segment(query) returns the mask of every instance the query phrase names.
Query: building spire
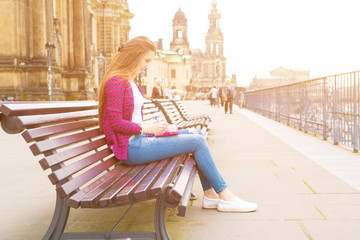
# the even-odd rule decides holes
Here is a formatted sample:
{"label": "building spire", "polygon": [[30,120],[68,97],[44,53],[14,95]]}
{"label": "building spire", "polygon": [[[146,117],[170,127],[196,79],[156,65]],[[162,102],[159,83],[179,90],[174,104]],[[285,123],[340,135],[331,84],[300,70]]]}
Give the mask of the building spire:
{"label": "building spire", "polygon": [[215,0],[213,0],[211,4],[213,8],[216,8],[217,4],[217,1]]}

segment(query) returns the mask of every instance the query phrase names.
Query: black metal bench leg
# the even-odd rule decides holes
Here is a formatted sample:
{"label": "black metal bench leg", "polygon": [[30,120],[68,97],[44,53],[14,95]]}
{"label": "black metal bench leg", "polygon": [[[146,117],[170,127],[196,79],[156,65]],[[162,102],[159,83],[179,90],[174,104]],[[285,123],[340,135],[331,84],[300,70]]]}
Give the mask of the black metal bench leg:
{"label": "black metal bench leg", "polygon": [[171,240],[171,239],[167,231],[166,224],[166,215],[165,217],[166,211],[166,207],[165,194],[157,198],[156,202],[155,215],[155,228],[156,236],[157,240]]}
{"label": "black metal bench leg", "polygon": [[60,239],[62,233],[63,233],[69,214],[70,209],[67,205],[67,198],[61,198],[57,195],[55,211],[50,225],[46,233],[43,238],[43,240],[49,240],[47,239],[55,240]]}

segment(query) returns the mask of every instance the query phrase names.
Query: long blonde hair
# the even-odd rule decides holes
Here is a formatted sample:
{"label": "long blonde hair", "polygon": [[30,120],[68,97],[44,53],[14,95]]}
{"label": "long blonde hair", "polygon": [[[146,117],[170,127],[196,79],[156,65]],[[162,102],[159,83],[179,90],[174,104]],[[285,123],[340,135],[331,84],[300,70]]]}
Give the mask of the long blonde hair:
{"label": "long blonde hair", "polygon": [[98,109],[99,115],[99,126],[102,131],[103,124],[104,100],[104,91],[107,81],[112,77],[117,75],[121,77],[126,80],[129,80],[136,77],[137,72],[142,59],[150,51],[156,52],[156,48],[151,40],[144,36],[140,36],[129,40],[126,44],[119,48],[118,52],[114,55],[108,68],[102,80],[99,90],[99,105]]}

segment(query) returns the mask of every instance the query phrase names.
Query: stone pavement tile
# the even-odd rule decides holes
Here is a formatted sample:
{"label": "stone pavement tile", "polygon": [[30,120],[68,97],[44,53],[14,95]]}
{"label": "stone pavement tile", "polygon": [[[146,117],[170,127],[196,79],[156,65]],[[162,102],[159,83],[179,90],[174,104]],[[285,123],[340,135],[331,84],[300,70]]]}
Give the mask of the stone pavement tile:
{"label": "stone pavement tile", "polygon": [[[347,205],[339,204],[326,205],[318,204],[317,207],[323,214],[327,219],[332,220],[360,220],[360,204],[359,202],[357,203],[349,204]],[[359,238],[360,240],[360,236],[359,234]]]}
{"label": "stone pavement tile", "polygon": [[[186,222],[194,220],[201,221],[199,220],[215,219],[219,222],[224,221],[230,221],[253,220],[268,220],[281,221],[286,220],[309,219],[320,220],[324,219],[317,209],[313,205],[295,204],[288,203],[285,205],[265,205],[258,201],[260,204],[258,209],[256,212],[248,213],[221,213],[214,209],[201,209],[201,203],[194,204],[193,206],[187,214],[186,218]],[[254,200],[253,197],[245,197],[243,198],[250,201]],[[177,218],[178,222],[182,219]]]}
{"label": "stone pavement tile", "polygon": [[339,219],[341,220],[332,220],[320,221],[306,220],[302,221],[304,225],[312,239],[317,240],[360,240],[360,219],[354,220],[345,220]]}
{"label": "stone pavement tile", "polygon": [[307,176],[309,177],[304,177],[304,180],[309,188],[316,193],[334,193],[332,194],[339,193],[359,193],[359,191],[352,186],[345,182],[340,180],[334,176],[335,177],[323,178],[319,178],[311,176]]}
{"label": "stone pavement tile", "polygon": [[[24,224],[24,225],[32,223],[34,221],[42,221],[47,222],[50,220],[53,213],[53,206],[52,201],[38,199],[19,199],[14,198],[10,199],[1,199],[0,201],[1,221],[0,225],[5,224]],[[40,212],[39,214],[39,209],[44,209]]]}
{"label": "stone pavement tile", "polygon": [[306,194],[300,194],[302,193],[296,194],[287,193],[277,194],[271,194],[247,194],[248,197],[251,197],[251,199],[256,198],[260,200],[261,204],[268,205],[299,205],[304,204],[302,205],[321,206],[343,206],[341,205],[355,206],[359,204],[360,200],[360,194],[334,194],[330,193],[326,194],[312,194],[314,193]]}
{"label": "stone pavement tile", "polygon": [[52,203],[51,199],[28,199],[30,200],[13,198],[11,199],[3,199],[3,197],[0,201],[0,239],[22,240],[27,239],[41,239],[45,233],[48,227],[52,217],[54,209],[54,204],[50,204]]}
{"label": "stone pavement tile", "polygon": [[256,193],[269,193],[275,194],[287,192],[292,193],[311,193],[311,189],[310,189],[299,179],[288,178],[283,181],[279,181],[278,177],[276,172],[270,171],[267,169],[242,169],[220,168],[221,173],[231,189],[235,192]]}
{"label": "stone pavement tile", "polygon": [[304,233],[299,225],[296,221],[278,221],[256,220],[252,221],[244,220],[236,221],[230,220],[232,221],[221,220],[211,221],[211,219],[207,219],[207,221],[191,221],[191,228],[184,239],[189,240],[202,239],[200,240],[216,239],[237,240],[241,239],[248,240],[254,239],[255,240],[293,240],[308,240],[307,236]]}
{"label": "stone pavement tile", "polygon": [[[241,158],[244,156],[240,156],[239,158],[232,159],[226,158],[225,160],[224,154],[213,154],[213,157],[217,163],[221,163],[221,167],[224,168],[237,168],[241,169],[248,168],[270,168],[275,166],[273,164],[270,160],[266,159],[261,159]],[[216,156],[218,155],[219,157]]]}
{"label": "stone pavement tile", "polygon": [[213,209],[201,209],[202,199],[201,188],[196,181],[193,191],[198,198],[198,200],[192,202],[192,203],[188,210],[185,218],[178,217],[174,218],[178,221],[183,221],[186,225],[191,223],[192,220],[204,220],[213,218],[219,220],[232,220],[236,221],[241,220],[267,220],[282,221],[285,219],[317,219],[321,220],[323,217],[314,206],[318,203],[317,199],[311,196],[315,194],[303,194],[289,193],[287,192],[283,194],[271,193],[265,193],[242,191],[235,189],[239,196],[245,200],[257,202],[259,206],[259,210],[251,213],[220,213]]}
{"label": "stone pavement tile", "polygon": [[[65,230],[68,231],[109,231],[117,222],[122,216],[125,212],[129,206],[125,206],[121,207],[101,209],[71,209],[70,217],[69,218],[69,222]],[[122,224],[115,230],[121,230],[125,229],[130,226],[134,226],[131,228],[139,227],[145,230],[152,230],[152,226],[154,215],[154,209],[155,199],[150,201],[141,203],[134,204],[134,205],[128,215],[124,220],[123,224]]]}
{"label": "stone pavement tile", "polygon": [[308,196],[314,198],[314,200],[315,204],[324,205],[340,205],[338,206],[345,205],[352,205],[356,206],[359,205],[360,201],[360,194],[349,193],[335,194],[331,193],[328,193],[324,194],[311,194]]}
{"label": "stone pavement tile", "polygon": [[0,228],[0,234],[1,232],[0,240],[37,240],[42,239],[45,233],[48,228],[49,224],[47,221],[46,223],[40,222],[31,222],[29,223],[20,225],[18,224],[11,224],[1,225]]}

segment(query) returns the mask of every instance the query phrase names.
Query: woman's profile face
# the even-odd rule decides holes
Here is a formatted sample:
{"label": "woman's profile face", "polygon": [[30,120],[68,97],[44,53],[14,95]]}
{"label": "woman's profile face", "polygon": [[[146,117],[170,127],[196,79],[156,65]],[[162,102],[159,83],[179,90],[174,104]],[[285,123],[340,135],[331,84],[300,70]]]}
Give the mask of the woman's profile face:
{"label": "woman's profile face", "polygon": [[147,69],[148,69],[149,63],[154,60],[154,55],[155,55],[153,51],[149,51],[149,52],[145,54],[145,56],[141,59],[139,67],[137,73],[138,74]]}

